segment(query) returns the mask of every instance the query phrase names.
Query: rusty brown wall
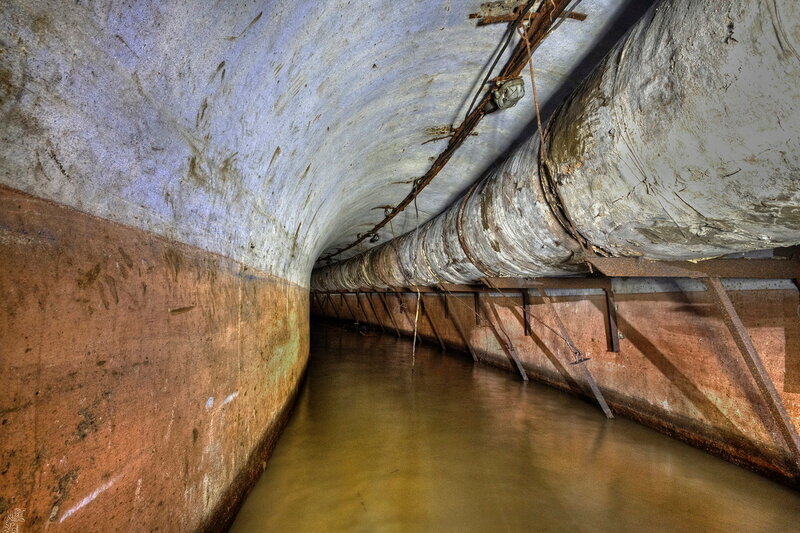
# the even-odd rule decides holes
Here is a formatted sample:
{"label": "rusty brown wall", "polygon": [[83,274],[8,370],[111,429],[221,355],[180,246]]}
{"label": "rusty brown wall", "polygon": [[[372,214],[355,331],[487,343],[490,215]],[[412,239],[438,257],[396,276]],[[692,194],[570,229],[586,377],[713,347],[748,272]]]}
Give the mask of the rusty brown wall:
{"label": "rusty brown wall", "polygon": [[7,189],[0,189],[0,511],[24,508],[25,530],[84,531],[185,531],[217,527],[226,521],[251,479],[262,470],[306,364],[308,345],[307,290],[222,257],[90,216]]}
{"label": "rusty brown wall", "polygon": [[[799,487],[800,483],[782,441],[736,347],[708,295],[701,291],[617,294],[619,328],[624,337],[618,354],[606,350],[603,293],[554,297],[555,307],[579,349],[590,355],[589,367],[614,411],[736,462]],[[576,375],[566,343],[555,333],[556,323],[539,298],[531,297],[531,337],[523,334],[519,293],[506,295],[482,296],[481,326],[476,325],[472,295],[449,296],[449,312],[446,318],[441,295],[425,295],[426,308],[447,345],[463,351],[465,344],[451,320],[459,320],[471,344],[484,362],[513,370],[509,358],[496,335],[503,335],[498,324],[507,332],[531,377],[578,393]],[[796,426],[800,425],[800,297],[796,289],[730,291],[732,300],[765,364]],[[416,294],[403,295],[404,312],[394,294],[384,295],[398,327],[406,334],[412,333]],[[347,317],[353,316],[339,295],[319,296],[311,310],[321,315]],[[362,294],[363,311],[350,294],[349,305],[361,321],[376,323],[375,314]],[[379,320],[390,333],[394,327],[379,299],[373,296]],[[437,342],[425,315],[419,316],[418,331],[427,340]]]}

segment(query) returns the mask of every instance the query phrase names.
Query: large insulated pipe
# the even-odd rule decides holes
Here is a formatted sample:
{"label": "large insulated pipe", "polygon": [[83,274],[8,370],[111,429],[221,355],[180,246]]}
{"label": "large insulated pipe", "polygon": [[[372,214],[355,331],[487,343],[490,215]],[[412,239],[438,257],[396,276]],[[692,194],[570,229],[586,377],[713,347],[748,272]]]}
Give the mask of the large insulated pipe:
{"label": "large insulated pipe", "polygon": [[583,271],[586,253],[659,259],[692,259],[800,244],[800,2],[771,0],[664,0],[644,17],[583,84],[560,106],[545,128],[543,143],[534,134],[451,208],[417,230],[337,265],[319,269],[313,274],[312,287],[324,290],[471,282],[486,276],[550,276]]}

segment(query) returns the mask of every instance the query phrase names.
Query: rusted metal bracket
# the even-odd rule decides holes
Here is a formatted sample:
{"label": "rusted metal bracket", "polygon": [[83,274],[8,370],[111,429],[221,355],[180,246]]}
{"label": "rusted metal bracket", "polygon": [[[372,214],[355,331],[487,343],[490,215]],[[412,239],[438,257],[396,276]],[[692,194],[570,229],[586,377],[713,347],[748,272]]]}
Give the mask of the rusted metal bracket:
{"label": "rusted metal bracket", "polygon": [[384,326],[383,325],[377,312],[369,295],[369,293],[365,293],[365,297],[376,319],[376,321],[381,330],[381,332],[385,332]]}
{"label": "rusted metal bracket", "polygon": [[[472,357],[474,362],[478,364],[479,359],[476,353],[470,343],[468,337],[465,333],[459,321],[456,313],[452,313],[449,317],[464,342],[464,343]],[[448,306],[448,295],[443,293],[443,300],[446,307]]]}
{"label": "rusted metal bracket", "polygon": [[420,292],[420,298],[419,300],[421,308],[421,312],[427,319],[430,325],[433,332],[437,339],[442,351],[446,351],[445,345],[431,316],[426,307],[424,299],[424,295]]}
{"label": "rusted metal bracket", "polygon": [[523,322],[526,336],[530,336],[529,321],[528,295],[527,288],[543,289],[548,288],[571,289],[600,289],[604,291],[606,309],[604,315],[608,351],[619,352],[619,333],[617,323],[616,306],[612,287],[611,279],[602,277],[576,277],[572,278],[566,277],[560,278],[556,277],[530,278],[509,278],[496,277],[482,279],[485,285],[498,291],[502,289],[511,290],[521,290],[522,298]]}
{"label": "rusted metal bracket", "polygon": [[[501,320],[495,308],[494,304],[484,302],[489,312],[486,317],[487,323],[494,332],[495,336],[505,347],[516,367],[523,381],[528,381],[529,379],[515,348],[513,342],[505,329]],[[492,320],[492,315],[495,320]]]}
{"label": "rusted metal bracket", "polygon": [[531,336],[529,305],[530,305],[529,298],[529,294],[528,289],[523,289],[521,292],[522,303],[523,325],[523,331],[525,336]]}
{"label": "rusted metal bracket", "polygon": [[719,278],[711,277],[703,280],[711,297],[720,311],[724,322],[735,342],[751,375],[757,386],[767,407],[770,412],[793,459],[798,472],[800,472],[800,437],[758,353],[753,344],[745,326],[742,322]]}
{"label": "rusted metal bracket", "polygon": [[335,303],[331,294],[329,292],[328,296],[331,309],[333,309],[335,317],[337,320],[341,319],[341,316],[339,308],[335,305]]}
{"label": "rusted metal bracket", "polygon": [[569,335],[566,327],[544,289],[540,287],[538,290],[541,297],[553,316],[560,334],[568,346],[573,355],[574,359],[572,364],[578,372],[582,374],[584,379],[590,387],[591,391],[607,418],[612,419],[614,418],[613,414],[597,384],[592,374],[585,363],[588,359],[583,354],[576,346]]}
{"label": "rusted metal bracket", "polygon": [[796,278],[800,272],[800,260],[790,259],[712,259],[701,261],[657,261],[634,258],[591,257],[587,260],[592,266],[605,275],[611,277],[656,277],[679,278],[704,278],[708,277],[727,278],[776,279],[789,279]]}
{"label": "rusted metal bracket", "polygon": [[355,297],[359,307],[361,310],[364,320],[365,323],[369,323],[370,321],[368,314],[366,311],[366,309],[363,305],[363,303],[360,297],[360,293],[356,291],[355,296]]}
{"label": "rusted metal bracket", "polygon": [[358,322],[358,319],[356,314],[353,310],[351,306],[346,294],[344,293],[340,293],[340,295],[346,306],[351,316],[351,318],[354,322]]}
{"label": "rusted metal bracket", "polygon": [[610,287],[606,289],[603,289],[605,297],[606,309],[605,317],[606,327],[607,349],[608,351],[616,353],[620,352],[620,336],[618,328],[616,303],[613,291]]}
{"label": "rusted metal bracket", "polygon": [[328,303],[328,307],[333,311],[334,315],[337,320],[340,318],[339,313],[335,305],[334,304],[330,293],[326,293],[326,300]]}
{"label": "rusted metal bracket", "polygon": [[399,306],[409,325],[412,329],[414,325],[414,320],[410,317],[399,292],[394,292],[395,295],[398,301]]}
{"label": "rusted metal bracket", "polygon": [[393,315],[390,310],[388,305],[382,292],[378,292],[377,295],[382,304],[384,309],[392,324],[399,339],[401,336],[399,329]]}

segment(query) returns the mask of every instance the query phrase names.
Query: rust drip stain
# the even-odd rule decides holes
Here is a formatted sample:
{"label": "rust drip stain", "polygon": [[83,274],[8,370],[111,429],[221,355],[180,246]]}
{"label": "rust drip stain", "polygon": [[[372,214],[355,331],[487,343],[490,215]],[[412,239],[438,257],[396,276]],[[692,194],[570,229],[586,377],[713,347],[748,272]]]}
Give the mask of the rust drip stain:
{"label": "rust drip stain", "polygon": [[286,417],[306,362],[308,346],[307,290],[288,282],[248,268],[230,259],[82,213],[0,186],[0,227],[16,235],[47,236],[47,246],[27,244],[26,239],[0,239],[0,352],[0,414],[3,444],[0,448],[0,504],[7,508],[25,508],[26,529],[97,530],[99,524],[136,524],[136,530],[185,531],[225,529],[246,490],[262,470]]}

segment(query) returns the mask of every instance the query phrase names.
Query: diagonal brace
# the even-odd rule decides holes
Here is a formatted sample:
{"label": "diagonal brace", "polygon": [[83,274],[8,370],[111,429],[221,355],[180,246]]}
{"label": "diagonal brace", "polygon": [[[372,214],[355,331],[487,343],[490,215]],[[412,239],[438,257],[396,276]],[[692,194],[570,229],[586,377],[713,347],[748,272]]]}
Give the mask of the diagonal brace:
{"label": "diagonal brace", "polygon": [[744,326],[719,278],[707,278],[703,279],[708,291],[722,315],[723,320],[734,340],[750,373],[754,380],[790,452],[796,466],[800,472],[800,438],[788,413],[758,353],[753,344],[745,326]]}
{"label": "diagonal brace", "polygon": [[557,327],[561,336],[567,344],[575,359],[572,364],[582,376],[588,384],[594,396],[607,418],[612,419],[614,418],[613,414],[597,384],[592,374],[585,364],[587,359],[583,354],[576,346],[572,340],[564,324],[551,301],[544,290],[541,286],[538,291],[544,302],[555,319]]}

